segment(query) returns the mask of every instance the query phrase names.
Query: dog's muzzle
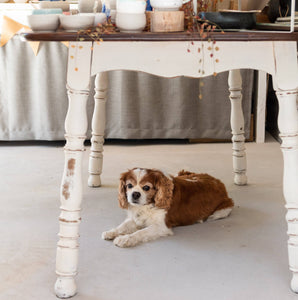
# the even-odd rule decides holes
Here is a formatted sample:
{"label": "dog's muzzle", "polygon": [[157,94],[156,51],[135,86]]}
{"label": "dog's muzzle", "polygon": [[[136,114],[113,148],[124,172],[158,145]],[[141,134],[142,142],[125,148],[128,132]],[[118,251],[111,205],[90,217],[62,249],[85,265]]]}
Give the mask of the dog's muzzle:
{"label": "dog's muzzle", "polygon": [[141,193],[137,192],[133,192],[132,195],[132,202],[134,203],[138,203],[139,201],[139,199],[141,195]]}

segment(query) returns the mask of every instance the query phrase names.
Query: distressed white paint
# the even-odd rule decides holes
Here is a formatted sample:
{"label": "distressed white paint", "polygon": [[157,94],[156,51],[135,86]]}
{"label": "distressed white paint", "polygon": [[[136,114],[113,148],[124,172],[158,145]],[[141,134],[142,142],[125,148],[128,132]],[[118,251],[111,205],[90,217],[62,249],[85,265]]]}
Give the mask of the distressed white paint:
{"label": "distressed white paint", "polygon": [[256,100],[256,104],[255,125],[255,133],[256,143],[264,143],[265,141],[265,129],[266,109],[267,87],[267,76],[266,72],[260,71],[259,70],[257,77],[257,85]]}
{"label": "distressed white paint", "polygon": [[[61,187],[61,213],[59,219],[60,228],[59,235],[59,241],[57,246],[56,267],[56,272],[58,276],[55,286],[56,295],[61,298],[67,298],[76,294],[77,289],[74,277],[77,273],[79,247],[78,243],[79,231],[79,225],[81,220],[80,213],[82,197],[82,158],[84,150],[84,142],[88,124],[87,121],[86,104],[89,93],[90,71],[91,47],[92,43],[70,43],[69,51],[67,84],[69,103],[68,111],[65,122],[66,139],[65,154],[65,161],[64,170]],[[71,57],[75,55],[75,59]]]}
{"label": "distressed white paint", "polygon": [[229,73],[229,79],[228,79],[230,95],[231,107],[231,119],[230,119],[232,131],[233,155],[233,167],[235,175],[234,178],[234,183],[238,185],[243,185],[247,184],[246,169],[245,139],[244,134],[244,120],[242,106],[242,81],[241,77],[240,70],[231,70]]}
{"label": "distressed white paint", "polygon": [[290,270],[294,273],[291,283],[291,287],[294,292],[298,293],[298,116],[296,100],[297,100],[297,86],[298,82],[297,59],[293,52],[297,50],[292,48],[292,52],[289,52],[290,49],[284,49],[276,44],[275,51],[278,58],[276,61],[276,72],[273,76],[274,85],[279,103],[279,107],[278,124],[282,141],[281,148],[284,160],[283,191],[286,202],[286,207],[288,210],[286,217],[288,224],[288,233],[289,237],[288,244],[288,250]]}
{"label": "distressed white paint", "polygon": [[279,114],[278,123],[280,131],[280,136],[282,140],[281,148],[283,153],[284,161],[284,176],[283,180],[284,188],[284,195],[286,202],[286,207],[288,210],[286,217],[288,224],[288,236],[289,234],[288,247],[290,269],[293,273],[293,279],[291,285],[292,290],[298,293],[298,118],[296,106],[297,91],[284,91],[278,90],[276,92],[279,102]]}
{"label": "distressed white paint", "polygon": [[94,107],[94,111],[92,119],[92,130],[91,147],[91,151],[89,159],[89,174],[88,185],[91,187],[97,187],[101,186],[101,180],[100,176],[102,172],[103,158],[103,150],[104,136],[106,120],[106,101],[107,97],[108,81],[107,72],[101,72],[96,75],[95,84],[95,94],[94,99],[95,103]]}
{"label": "distressed white paint", "polygon": [[[283,142],[281,147],[284,157],[284,193],[288,210],[287,219],[289,226],[289,255],[290,267],[293,272],[292,289],[298,293],[298,190],[297,186],[298,178],[298,120],[296,106],[296,98],[298,78],[296,50],[296,42],[269,42],[217,42],[220,51],[214,52],[214,58],[210,58],[210,51],[206,49],[211,44],[207,42],[195,42],[193,46],[186,42],[104,42],[97,46],[95,42],[92,60],[90,63],[91,43],[83,42],[84,47],[82,52],[76,53],[76,63],[72,60],[71,54],[76,49],[69,47],[68,85],[70,105],[66,120],[66,137],[67,141],[65,153],[65,169],[62,184],[62,194],[61,198],[62,208],[60,219],[60,239],[57,252],[57,270],[58,278],[56,286],[56,292],[59,297],[69,297],[75,294],[76,290],[74,277],[77,272],[78,248],[77,240],[80,217],[80,206],[82,195],[81,170],[81,162],[84,136],[87,124],[85,106],[89,88],[90,73],[89,66],[93,75],[111,70],[133,70],[142,71],[161,76],[172,77],[181,75],[193,77],[207,76],[224,71],[233,70],[230,74],[230,86],[232,107],[231,120],[234,138],[234,167],[242,175],[235,182],[242,184],[247,181],[244,172],[246,168],[245,161],[244,142],[242,126],[243,118],[240,105],[241,101],[241,81],[237,69],[246,68],[261,70],[273,75],[275,87],[280,104],[279,125]],[[100,118],[99,122],[104,124],[104,105],[99,104],[100,109],[95,112],[94,118]],[[103,124],[98,125],[94,119],[93,131],[94,135],[103,136]],[[97,84],[100,95],[105,88],[104,81],[97,77]],[[127,246],[132,240],[119,240],[115,242],[120,246]],[[204,75],[198,71],[202,68],[200,57],[204,62]],[[198,54],[197,48],[203,45],[205,50]],[[70,193],[67,201],[64,196],[66,190]],[[72,163],[74,159],[76,165],[72,171]],[[65,183],[69,183],[69,190],[65,188]],[[98,95],[98,99],[106,98]],[[105,100],[95,100],[101,103]],[[220,60],[217,64],[214,59]],[[73,67],[78,66],[78,71]],[[191,51],[187,52],[188,47]]]}
{"label": "distressed white paint", "polygon": [[[273,42],[217,42],[216,45],[219,49],[217,52],[214,48],[214,56],[210,57],[211,51],[207,49],[213,43],[195,41],[193,45],[189,42],[151,42],[149,47],[147,42],[108,42],[100,43],[100,45],[94,44],[94,48],[91,72],[93,76],[99,72],[111,70],[119,70],[123,69],[128,70],[142,71],[164,77],[186,76],[193,77],[202,77],[202,73],[198,73],[201,68],[200,58],[204,63],[205,77],[214,74],[233,69],[239,69],[243,68],[261,70],[271,74],[274,72],[274,59]],[[202,44],[205,50],[198,53],[199,46],[202,50]],[[274,42],[278,44],[286,44],[283,42]],[[214,61],[218,59],[218,64]],[[187,49],[191,50],[188,53]]]}

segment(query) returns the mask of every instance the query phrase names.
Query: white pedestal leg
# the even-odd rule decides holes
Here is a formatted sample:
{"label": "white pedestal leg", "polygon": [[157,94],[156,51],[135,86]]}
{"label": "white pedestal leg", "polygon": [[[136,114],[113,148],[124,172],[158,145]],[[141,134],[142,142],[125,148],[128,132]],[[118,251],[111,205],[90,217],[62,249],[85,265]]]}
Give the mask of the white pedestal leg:
{"label": "white pedestal leg", "polygon": [[238,185],[243,185],[247,184],[246,167],[245,141],[244,132],[244,120],[242,106],[242,82],[240,70],[231,70],[229,73],[229,79],[228,79],[230,95],[231,107],[231,122],[233,149],[233,167],[235,175],[234,178],[234,183]]}
{"label": "white pedestal leg", "polygon": [[273,83],[279,103],[279,108],[278,123],[280,134],[282,141],[281,148],[283,155],[284,162],[283,185],[283,192],[286,203],[287,212],[286,219],[288,223],[288,237],[289,235],[288,245],[289,265],[293,275],[291,283],[291,287],[294,292],[298,294],[298,116],[296,103],[297,95],[298,76],[297,57],[297,48],[295,40],[293,43],[284,45],[283,43],[274,42],[275,63],[276,61],[275,72],[273,75]]}
{"label": "white pedestal leg", "polygon": [[102,172],[103,158],[103,151],[104,135],[106,120],[106,101],[107,95],[108,81],[107,72],[103,72],[96,75],[95,84],[95,94],[94,99],[95,103],[93,116],[92,119],[92,130],[91,147],[91,151],[89,159],[89,174],[88,185],[91,187],[97,187],[101,186],[101,180],[100,176]]}
{"label": "white pedestal leg", "polygon": [[288,224],[288,233],[289,237],[288,244],[289,261],[290,269],[293,273],[293,278],[291,283],[291,287],[294,292],[298,293],[298,119],[296,103],[297,93],[296,91],[278,91],[276,92],[279,102],[279,112],[278,123],[280,132],[280,136],[282,140],[281,148],[284,160],[283,190],[286,203],[286,207],[288,210],[286,217]]}
{"label": "white pedestal leg", "polygon": [[55,286],[55,291],[58,298],[69,298],[76,294],[77,289],[74,277],[77,273],[79,247],[78,243],[80,218],[80,210],[82,198],[82,160],[84,148],[84,142],[87,129],[87,121],[86,104],[89,94],[90,66],[88,62],[83,63],[83,58],[91,57],[91,43],[70,43],[69,50],[69,55],[67,81],[69,104],[68,110],[65,122],[66,138],[64,170],[61,187],[61,213],[59,217],[60,230],[59,233],[59,241],[57,246],[56,267],[56,272],[58,276]]}

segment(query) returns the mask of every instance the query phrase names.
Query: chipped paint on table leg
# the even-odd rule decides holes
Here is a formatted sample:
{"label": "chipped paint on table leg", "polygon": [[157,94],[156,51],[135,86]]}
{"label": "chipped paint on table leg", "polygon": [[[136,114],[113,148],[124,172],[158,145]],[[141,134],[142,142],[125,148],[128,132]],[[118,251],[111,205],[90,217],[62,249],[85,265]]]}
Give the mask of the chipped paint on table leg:
{"label": "chipped paint on table leg", "polygon": [[291,287],[294,292],[298,294],[298,169],[298,117],[296,103],[297,91],[281,91],[277,90],[276,94],[279,102],[279,112],[278,123],[280,132],[280,136],[282,140],[281,148],[284,160],[284,170],[283,189],[286,202],[286,207],[288,211],[286,215],[286,219],[288,223],[288,237],[289,235],[288,245],[289,263],[293,276],[291,283]]}
{"label": "chipped paint on table leg", "polygon": [[78,270],[79,242],[78,244],[79,232],[79,227],[81,220],[82,184],[82,162],[84,150],[84,144],[88,124],[87,119],[86,105],[89,94],[90,72],[90,64],[84,60],[88,55],[91,59],[91,43],[76,43],[70,44],[69,53],[69,57],[76,56],[75,60],[69,58],[67,86],[69,105],[65,121],[66,143],[64,150],[65,156],[64,170],[62,180],[60,193],[61,211],[59,218],[59,240],[57,245],[56,268],[57,280],[55,286],[55,291],[58,298],[68,298],[74,296],[77,292],[77,288],[75,280]]}
{"label": "chipped paint on table leg", "polygon": [[278,123],[281,141],[281,149],[283,156],[284,165],[283,180],[283,192],[286,203],[287,212],[286,217],[288,225],[288,248],[289,266],[293,275],[291,283],[291,289],[298,294],[298,183],[298,116],[296,100],[297,100],[298,88],[297,90],[298,80],[297,51],[297,43],[293,41],[294,42],[285,44],[276,42],[274,44],[275,64],[275,73],[272,74],[273,84],[279,104]]}
{"label": "chipped paint on table leg", "polygon": [[[77,272],[79,246],[78,242],[79,234],[79,225],[81,221],[80,209],[82,198],[82,177],[81,173],[82,165],[82,161],[84,150],[84,144],[85,136],[78,136],[66,135],[67,142],[65,148],[65,163],[63,177],[61,187],[61,212],[59,218],[60,231],[59,232],[59,241],[57,245],[56,268],[56,272],[58,276],[55,288],[57,296],[61,298],[67,298],[75,295],[77,290],[74,277],[76,276]],[[82,104],[86,103],[87,98],[83,101],[77,102],[76,105],[81,102]]]}
{"label": "chipped paint on table leg", "polygon": [[231,70],[229,73],[229,86],[231,106],[231,126],[232,130],[233,154],[233,159],[234,179],[234,183],[238,185],[247,185],[246,166],[245,139],[244,134],[244,119],[242,107],[242,82],[240,70]]}

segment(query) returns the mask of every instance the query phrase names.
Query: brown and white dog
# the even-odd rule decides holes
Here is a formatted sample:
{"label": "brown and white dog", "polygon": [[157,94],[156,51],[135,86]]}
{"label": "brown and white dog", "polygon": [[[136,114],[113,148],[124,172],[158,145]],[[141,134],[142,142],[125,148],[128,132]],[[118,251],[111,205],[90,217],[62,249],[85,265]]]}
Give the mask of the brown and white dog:
{"label": "brown and white dog", "polygon": [[141,243],[150,241],[162,236],[173,235],[171,227],[183,225],[189,225],[200,222],[219,219],[227,217],[231,212],[234,204],[231,198],[229,198],[224,184],[219,180],[207,174],[198,174],[185,171],[180,171],[177,177],[169,177],[159,170],[153,169],[147,169],[135,168],[125,173],[121,174],[118,199],[120,207],[128,210],[128,215],[124,222],[117,227],[109,231],[103,232],[102,238],[106,240],[114,240],[115,245],[121,247],[131,247]]}

